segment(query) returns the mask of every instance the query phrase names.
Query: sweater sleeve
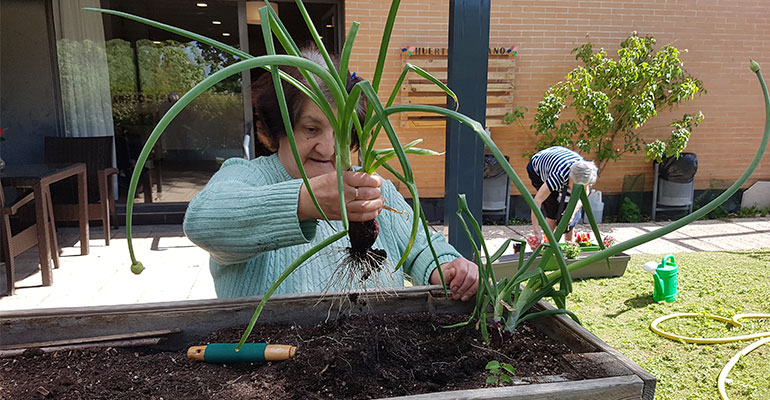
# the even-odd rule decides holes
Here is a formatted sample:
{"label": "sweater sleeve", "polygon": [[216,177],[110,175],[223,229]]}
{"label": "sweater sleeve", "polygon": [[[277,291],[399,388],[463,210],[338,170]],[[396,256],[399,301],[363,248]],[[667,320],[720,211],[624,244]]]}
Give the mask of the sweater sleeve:
{"label": "sweater sleeve", "polygon": [[275,183],[270,180],[267,172],[261,170],[252,162],[241,159],[228,159],[200,193],[193,198],[188,207],[184,221],[184,232],[192,242],[209,252],[215,262],[222,266],[244,262],[261,253],[288,246],[309,242],[316,234],[316,220],[299,221],[297,214],[298,199],[302,180],[294,179]]}
{"label": "sweater sleeve", "polygon": [[[383,180],[382,190],[389,206],[399,210],[407,209],[409,213],[409,217],[385,211],[382,213],[389,213],[390,222],[390,228],[399,249],[399,259],[407,247],[411,233],[413,220],[412,209],[390,181]],[[420,223],[414,244],[403,266],[404,272],[411,277],[415,285],[427,285],[431,274],[436,267],[435,261],[427,240],[424,229]],[[434,233],[429,237],[438,257],[439,265],[449,262],[461,256],[447,241],[441,233]],[[392,261],[397,262],[398,258]]]}

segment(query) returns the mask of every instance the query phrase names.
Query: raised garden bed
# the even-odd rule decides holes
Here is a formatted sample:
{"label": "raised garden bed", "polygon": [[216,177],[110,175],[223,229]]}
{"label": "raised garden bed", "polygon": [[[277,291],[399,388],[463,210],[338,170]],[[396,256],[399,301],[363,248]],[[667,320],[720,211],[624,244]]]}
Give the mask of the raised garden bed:
{"label": "raised garden bed", "polygon": [[[598,261],[571,272],[572,279],[600,278],[615,277],[622,276],[625,272],[628,263],[631,256],[623,252],[609,258],[610,265],[609,269],[605,260]],[[493,265],[496,278],[513,277],[518,269],[519,253],[501,256]],[[566,259],[568,265],[591,255],[599,249],[596,245],[597,250],[582,250],[577,259]],[[555,259],[551,259],[546,265],[545,270],[554,270],[558,269]],[[532,268],[535,268],[541,257],[538,257],[536,261],[532,263]],[[525,253],[526,258],[532,253]]]}
{"label": "raised garden bed", "polygon": [[[439,326],[463,319],[473,305],[446,300],[436,287],[401,288],[394,294],[360,294],[339,313],[339,298],[311,295],[277,296],[268,303],[251,340],[300,345],[297,357],[293,360],[265,365],[219,365],[195,363],[184,358],[186,347],[211,341],[236,341],[259,299],[195,301],[104,307],[19,311],[0,314],[0,347],[7,356],[37,343],[48,351],[59,346],[82,346],[84,337],[111,341],[108,348],[51,352],[29,350],[12,358],[0,358],[3,379],[0,385],[0,398],[82,397],[87,398],[261,398],[282,399],[327,398],[389,398],[397,396],[414,399],[653,399],[655,378],[565,316],[539,318],[522,326],[506,345],[488,347],[480,343],[480,334],[472,327],[447,330]],[[517,370],[512,386],[485,387],[485,363],[491,360],[512,363]],[[141,344],[141,348],[116,349],[126,343]],[[426,352],[432,356],[425,359],[415,358]]]}

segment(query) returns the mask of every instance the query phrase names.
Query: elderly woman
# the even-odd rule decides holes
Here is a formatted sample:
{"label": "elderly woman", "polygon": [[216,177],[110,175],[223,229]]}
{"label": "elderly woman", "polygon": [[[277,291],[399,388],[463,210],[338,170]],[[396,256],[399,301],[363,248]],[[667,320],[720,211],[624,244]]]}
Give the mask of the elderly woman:
{"label": "elderly woman", "polygon": [[[554,231],[559,221],[563,216],[565,206],[569,199],[574,182],[585,185],[586,194],[590,192],[590,186],[594,184],[597,178],[597,168],[593,162],[586,161],[577,153],[562,146],[554,146],[538,152],[531,158],[526,168],[532,184],[537,191],[533,201],[543,211],[547,224]],[[573,230],[582,215],[582,203],[579,201],[572,215],[564,236],[567,241],[571,241]],[[542,242],[543,234],[533,211],[531,217],[534,236],[528,237],[528,243],[533,249]]]}
{"label": "elderly woman", "polygon": [[[184,221],[185,234],[196,244],[210,253],[210,268],[218,297],[226,298],[262,295],[292,261],[342,228],[335,164],[334,131],[322,111],[301,92],[289,84],[283,83],[299,155],[313,192],[331,223],[331,228],[322,218],[312,201],[295,162],[281,116],[270,74],[264,74],[253,86],[256,125],[259,139],[273,154],[250,160],[236,158],[227,160],[200,193],[190,202]],[[427,240],[432,242],[446,281],[454,299],[466,301],[476,293],[478,282],[477,265],[461,257],[438,233],[427,239],[421,229],[403,267],[395,272],[393,267],[406,249],[411,231],[409,216],[383,210],[383,204],[399,210],[410,208],[391,182],[378,176],[360,172],[348,171],[343,173],[344,194],[349,221],[366,221],[376,218],[381,230],[373,248],[386,250],[389,259],[374,279],[367,279],[368,285],[403,286],[405,272],[416,285],[439,284],[440,278]],[[349,238],[345,237],[306,261],[284,281],[276,293],[295,293],[350,289],[336,272],[343,258],[341,248],[349,246]],[[305,51],[302,55],[322,65],[323,61],[317,51]],[[305,81],[295,68],[282,68],[300,81]],[[356,81],[347,74],[347,90],[351,90]],[[365,105],[359,103],[358,116],[363,117]],[[354,149],[358,140],[354,136]]]}

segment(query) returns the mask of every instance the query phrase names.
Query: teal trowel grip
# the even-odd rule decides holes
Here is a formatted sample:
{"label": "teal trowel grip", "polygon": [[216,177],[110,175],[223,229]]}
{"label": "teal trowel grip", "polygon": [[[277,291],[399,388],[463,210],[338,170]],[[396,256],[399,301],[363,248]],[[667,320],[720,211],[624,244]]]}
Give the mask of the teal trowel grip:
{"label": "teal trowel grip", "polygon": [[237,343],[213,343],[203,346],[196,346],[190,347],[187,354],[189,359],[199,360],[211,363],[263,363],[269,361],[274,361],[285,360],[294,357],[296,350],[296,346],[280,345],[271,345],[264,343],[245,343],[238,352],[235,350]]}
{"label": "teal trowel grip", "polygon": [[225,363],[248,362],[265,363],[264,351],[267,345],[266,343],[245,343],[239,351],[234,350],[238,344],[232,343],[215,343],[207,345],[204,356],[204,361],[214,363]]}

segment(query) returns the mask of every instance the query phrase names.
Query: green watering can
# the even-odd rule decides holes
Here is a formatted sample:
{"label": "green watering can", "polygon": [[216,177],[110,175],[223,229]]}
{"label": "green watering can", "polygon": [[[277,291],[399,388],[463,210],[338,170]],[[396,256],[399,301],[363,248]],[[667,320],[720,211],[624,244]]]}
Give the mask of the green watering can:
{"label": "green watering can", "polygon": [[654,274],[653,277],[654,286],[653,299],[657,302],[661,301],[672,302],[677,298],[677,284],[678,268],[673,255],[668,255],[663,258],[661,264],[656,264],[653,260],[644,264],[644,270]]}

